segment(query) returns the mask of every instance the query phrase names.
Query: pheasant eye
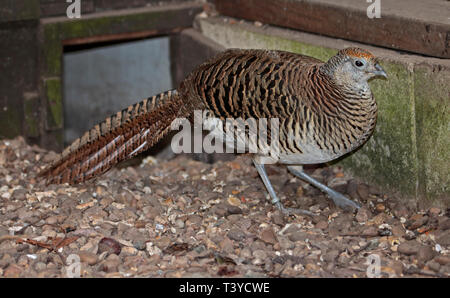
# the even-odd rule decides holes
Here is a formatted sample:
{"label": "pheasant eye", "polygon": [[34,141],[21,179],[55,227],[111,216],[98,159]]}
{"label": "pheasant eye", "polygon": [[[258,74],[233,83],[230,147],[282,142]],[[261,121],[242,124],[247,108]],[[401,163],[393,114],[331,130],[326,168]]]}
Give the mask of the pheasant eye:
{"label": "pheasant eye", "polygon": [[362,61],[358,60],[357,61],[356,59],[355,64],[357,67],[362,67],[364,64]]}

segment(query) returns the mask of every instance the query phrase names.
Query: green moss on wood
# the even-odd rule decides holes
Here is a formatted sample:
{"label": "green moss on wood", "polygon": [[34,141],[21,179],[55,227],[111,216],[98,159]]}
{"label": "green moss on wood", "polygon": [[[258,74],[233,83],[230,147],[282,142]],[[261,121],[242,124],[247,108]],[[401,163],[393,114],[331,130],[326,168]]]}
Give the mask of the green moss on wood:
{"label": "green moss on wood", "polygon": [[417,65],[414,69],[415,101],[417,128],[417,143],[420,166],[419,176],[420,182],[420,191],[431,203],[435,197],[445,201],[447,206],[450,206],[450,137],[450,69],[439,69],[429,65]]}
{"label": "green moss on wood", "polygon": [[379,108],[377,124],[374,134],[367,143],[354,153],[342,160],[342,164],[360,176],[390,188],[398,190],[415,198],[418,181],[418,169],[416,147],[415,123],[413,90],[414,86],[411,72],[408,65],[389,61],[381,61],[382,66],[388,74],[388,80],[375,79],[370,82],[371,88]]}
{"label": "green moss on wood", "polygon": [[12,138],[16,136],[21,134],[22,128],[21,111],[16,108],[16,107],[11,105],[11,106],[2,107],[0,110],[0,138]]}
{"label": "green moss on wood", "polygon": [[46,79],[44,83],[45,88],[45,92],[47,100],[47,128],[51,130],[63,128],[63,118],[62,101],[62,97],[61,80],[58,78],[52,78],[50,79]]}
{"label": "green moss on wood", "polygon": [[63,48],[61,39],[60,32],[56,24],[44,26],[43,32],[44,32],[43,52],[45,60],[45,66],[44,75],[48,77],[56,76],[60,76],[62,71],[62,58]]}
{"label": "green moss on wood", "polygon": [[75,20],[69,20],[52,23],[44,23],[43,28],[43,34],[44,38],[43,45],[43,53],[45,57],[45,76],[49,77],[54,76],[61,76],[62,66],[63,41],[76,38],[85,38],[100,35],[116,34],[126,32],[137,32],[151,29],[158,21],[163,16],[170,20],[172,16],[173,12],[166,13],[162,14],[158,12],[151,12],[153,13],[117,16],[110,16],[91,18],[83,18]]}
{"label": "green moss on wood", "polygon": [[136,32],[148,30],[154,28],[163,16],[167,20],[173,19],[176,15],[176,11],[163,12],[165,13],[157,12],[145,13],[126,15],[88,18],[58,23],[57,25],[61,34],[61,39],[67,39],[85,37],[108,34],[115,34],[125,32]]}
{"label": "green moss on wood", "polygon": [[173,27],[173,24],[179,24],[181,19],[185,19],[185,25],[182,20],[180,26],[189,26],[189,17],[184,16],[188,13],[187,9],[176,9],[172,10],[156,10],[132,14],[96,16],[85,16],[79,19],[72,19],[60,18],[51,22],[45,22],[42,24],[43,28],[43,54],[45,58],[45,69],[44,74],[46,77],[61,76],[61,69],[63,46],[63,41],[78,38],[84,38],[131,32],[139,32],[153,30],[169,29]]}
{"label": "green moss on wood", "polygon": [[25,96],[24,97],[24,114],[25,128],[25,132],[26,136],[31,137],[39,137],[39,117],[38,112],[39,102],[39,98],[37,94],[30,94]]}
{"label": "green moss on wood", "polygon": [[40,15],[40,5],[39,0],[2,0],[0,4],[0,23],[2,22],[17,21],[38,19]]}
{"label": "green moss on wood", "polygon": [[337,52],[333,49],[316,46],[287,38],[249,31],[245,31],[238,27],[215,24],[207,22],[200,22],[201,29],[204,34],[226,48],[240,48],[244,49],[248,48],[255,49],[273,49],[282,50],[311,56],[321,60],[327,60]]}

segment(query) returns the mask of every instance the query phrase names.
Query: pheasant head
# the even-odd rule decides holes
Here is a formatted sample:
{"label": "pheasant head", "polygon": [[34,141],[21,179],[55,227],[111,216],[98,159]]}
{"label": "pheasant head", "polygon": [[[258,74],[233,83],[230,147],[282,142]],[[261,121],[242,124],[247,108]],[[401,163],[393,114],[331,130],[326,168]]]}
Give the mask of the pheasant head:
{"label": "pheasant head", "polygon": [[329,59],[322,67],[323,72],[330,77],[335,84],[344,88],[350,91],[360,93],[369,91],[368,81],[372,78],[381,76],[382,77],[387,78],[387,74],[380,65],[377,58],[373,54],[366,50],[360,48],[356,48],[348,48],[341,50],[334,56]]}

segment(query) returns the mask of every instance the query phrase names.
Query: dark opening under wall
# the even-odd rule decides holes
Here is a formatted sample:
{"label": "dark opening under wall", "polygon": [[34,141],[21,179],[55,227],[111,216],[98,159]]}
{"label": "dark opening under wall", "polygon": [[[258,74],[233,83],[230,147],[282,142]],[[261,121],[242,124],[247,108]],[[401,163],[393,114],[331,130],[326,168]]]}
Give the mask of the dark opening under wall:
{"label": "dark opening under wall", "polygon": [[63,86],[64,106],[64,143],[68,144],[108,116],[128,106],[153,95],[173,88],[170,69],[170,43],[168,35],[154,38],[117,43],[101,44],[94,47],[90,45],[65,48],[63,74],[64,79]]}

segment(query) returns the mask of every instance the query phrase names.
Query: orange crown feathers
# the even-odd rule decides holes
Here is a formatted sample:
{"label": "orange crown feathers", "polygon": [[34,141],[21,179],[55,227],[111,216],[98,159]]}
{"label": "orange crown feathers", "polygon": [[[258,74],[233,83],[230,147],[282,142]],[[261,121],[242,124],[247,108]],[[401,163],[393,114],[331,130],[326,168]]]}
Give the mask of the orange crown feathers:
{"label": "orange crown feathers", "polygon": [[373,54],[366,50],[359,48],[354,48],[356,47],[352,48],[347,48],[340,51],[338,52],[341,54],[353,57],[361,58],[365,58],[367,60],[375,59],[375,57]]}

